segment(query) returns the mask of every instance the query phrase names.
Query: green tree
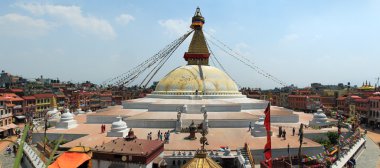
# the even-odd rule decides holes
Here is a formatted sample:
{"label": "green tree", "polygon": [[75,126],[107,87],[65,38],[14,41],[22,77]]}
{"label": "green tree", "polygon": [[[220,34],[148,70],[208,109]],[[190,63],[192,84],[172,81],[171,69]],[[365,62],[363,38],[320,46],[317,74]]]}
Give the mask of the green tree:
{"label": "green tree", "polygon": [[328,131],[327,136],[331,144],[336,145],[338,142],[338,137],[339,137],[337,132],[329,132]]}

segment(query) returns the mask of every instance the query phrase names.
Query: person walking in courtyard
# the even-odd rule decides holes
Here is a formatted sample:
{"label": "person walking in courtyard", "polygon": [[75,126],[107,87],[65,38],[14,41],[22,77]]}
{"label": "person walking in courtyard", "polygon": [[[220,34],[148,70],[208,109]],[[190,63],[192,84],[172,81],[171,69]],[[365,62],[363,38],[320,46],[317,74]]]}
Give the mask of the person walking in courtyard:
{"label": "person walking in courtyard", "polygon": [[159,139],[162,141],[163,138],[162,131],[159,136]]}
{"label": "person walking in courtyard", "polygon": [[12,150],[9,145],[8,147],[7,145],[6,151],[8,155],[11,155]]}
{"label": "person walking in courtyard", "polygon": [[170,131],[168,129],[167,138],[167,143],[169,143],[170,139]]}
{"label": "person walking in courtyard", "polygon": [[15,157],[17,153],[17,146],[15,145],[13,145],[13,153]]}
{"label": "person walking in courtyard", "polygon": [[284,128],[283,133],[283,137],[285,141],[286,139],[286,132]]}
{"label": "person walking in courtyard", "polygon": [[[157,139],[160,139],[160,135],[161,135],[161,133],[159,129],[158,134],[157,134]],[[162,139],[162,138],[161,138]]]}
{"label": "person walking in courtyard", "polygon": [[292,131],[292,135],[295,136],[295,128],[293,127]]}
{"label": "person walking in courtyard", "polygon": [[251,131],[252,127],[251,122],[249,122],[249,130],[247,131]]}

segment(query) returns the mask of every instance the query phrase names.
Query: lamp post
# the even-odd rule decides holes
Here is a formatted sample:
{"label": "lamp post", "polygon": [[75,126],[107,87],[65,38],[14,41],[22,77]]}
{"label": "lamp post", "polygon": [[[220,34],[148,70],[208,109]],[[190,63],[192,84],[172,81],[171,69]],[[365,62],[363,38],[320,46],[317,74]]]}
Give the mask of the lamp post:
{"label": "lamp post", "polygon": [[337,159],[341,158],[340,157],[341,144],[340,140],[341,132],[341,127],[342,117],[339,113],[338,116],[338,127],[337,125],[338,129],[338,146],[337,155]]}
{"label": "lamp post", "polygon": [[298,158],[298,163],[299,167],[303,167],[302,158],[301,159],[302,151],[303,135],[303,123],[301,123],[299,130],[299,139],[300,145],[299,143]]}
{"label": "lamp post", "polygon": [[45,155],[46,149],[47,138],[46,134],[48,127],[47,129],[48,125],[48,118],[47,114],[48,110],[45,110],[44,113],[44,146],[43,150],[44,148],[43,152]]}

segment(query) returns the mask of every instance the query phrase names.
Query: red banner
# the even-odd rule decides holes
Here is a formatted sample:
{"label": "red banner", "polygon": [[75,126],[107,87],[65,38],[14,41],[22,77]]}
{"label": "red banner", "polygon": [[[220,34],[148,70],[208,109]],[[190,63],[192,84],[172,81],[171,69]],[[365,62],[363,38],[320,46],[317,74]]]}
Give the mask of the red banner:
{"label": "red banner", "polygon": [[271,143],[271,136],[270,119],[270,103],[268,103],[268,105],[264,112],[265,114],[265,118],[264,123],[267,133],[267,142],[264,148],[265,161],[267,162],[269,168],[272,168],[272,160]]}

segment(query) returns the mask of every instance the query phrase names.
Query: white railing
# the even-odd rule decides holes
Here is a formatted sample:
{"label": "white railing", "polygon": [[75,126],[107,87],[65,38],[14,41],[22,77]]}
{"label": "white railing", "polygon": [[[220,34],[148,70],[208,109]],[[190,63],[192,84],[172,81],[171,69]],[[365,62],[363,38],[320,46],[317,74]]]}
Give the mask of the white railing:
{"label": "white railing", "polygon": [[18,105],[14,106],[14,109],[18,109],[22,108],[22,105]]}
{"label": "white railing", "polygon": [[348,162],[350,158],[352,158],[355,154],[365,142],[365,140],[366,139],[362,138],[354,144],[350,150],[346,153],[332,165],[332,168],[340,168],[344,167],[344,165]]}
{"label": "white railing", "polygon": [[[45,164],[38,155],[39,154],[36,154],[34,150],[26,143],[24,143],[23,150],[24,150],[23,153],[24,151],[24,156],[28,158],[31,164],[36,168],[46,168],[46,165]],[[20,140],[16,141],[20,144],[21,141]]]}

